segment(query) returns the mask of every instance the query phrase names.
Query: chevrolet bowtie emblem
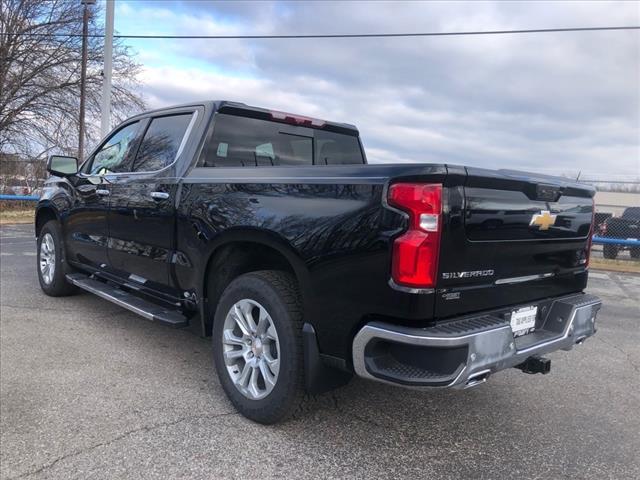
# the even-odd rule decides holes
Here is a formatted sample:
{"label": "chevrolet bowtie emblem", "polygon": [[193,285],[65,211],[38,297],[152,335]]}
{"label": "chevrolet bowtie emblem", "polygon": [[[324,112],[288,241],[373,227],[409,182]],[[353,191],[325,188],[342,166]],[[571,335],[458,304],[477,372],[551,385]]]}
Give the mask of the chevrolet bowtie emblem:
{"label": "chevrolet bowtie emblem", "polygon": [[554,225],[556,220],[557,215],[553,215],[547,210],[543,210],[538,214],[534,214],[530,222],[530,226],[538,226],[540,230],[548,230],[550,226]]}

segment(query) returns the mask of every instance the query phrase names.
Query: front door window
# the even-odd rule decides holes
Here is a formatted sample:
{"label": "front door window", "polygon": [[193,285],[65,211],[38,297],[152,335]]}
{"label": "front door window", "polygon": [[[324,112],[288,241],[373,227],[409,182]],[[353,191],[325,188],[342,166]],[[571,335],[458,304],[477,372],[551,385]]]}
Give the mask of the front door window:
{"label": "front door window", "polygon": [[139,126],[139,122],[135,122],[124,127],[113,134],[101,147],[95,154],[89,168],[87,173],[94,175],[98,175],[128,171],[130,169],[131,161],[132,148]]}

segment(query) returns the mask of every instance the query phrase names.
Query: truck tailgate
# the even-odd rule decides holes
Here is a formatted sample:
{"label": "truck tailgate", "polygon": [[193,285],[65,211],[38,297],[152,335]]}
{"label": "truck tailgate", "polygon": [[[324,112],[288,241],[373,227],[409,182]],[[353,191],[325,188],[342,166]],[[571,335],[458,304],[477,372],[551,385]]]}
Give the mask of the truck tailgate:
{"label": "truck tailgate", "polygon": [[466,168],[466,174],[453,174],[448,180],[435,309],[436,317],[446,317],[495,307],[521,303],[583,290],[586,284],[589,240],[593,211],[593,191],[591,187],[558,178],[510,171],[492,171],[475,168]]}

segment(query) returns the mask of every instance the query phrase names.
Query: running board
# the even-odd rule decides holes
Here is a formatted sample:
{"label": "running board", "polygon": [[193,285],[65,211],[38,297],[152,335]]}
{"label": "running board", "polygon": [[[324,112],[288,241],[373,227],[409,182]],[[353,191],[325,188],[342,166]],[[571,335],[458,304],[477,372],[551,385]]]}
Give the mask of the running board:
{"label": "running board", "polygon": [[78,287],[135,313],[149,320],[167,325],[175,328],[186,327],[189,323],[187,318],[177,311],[165,308],[136,296],[116,287],[83,274],[75,273],[66,275],[67,280]]}

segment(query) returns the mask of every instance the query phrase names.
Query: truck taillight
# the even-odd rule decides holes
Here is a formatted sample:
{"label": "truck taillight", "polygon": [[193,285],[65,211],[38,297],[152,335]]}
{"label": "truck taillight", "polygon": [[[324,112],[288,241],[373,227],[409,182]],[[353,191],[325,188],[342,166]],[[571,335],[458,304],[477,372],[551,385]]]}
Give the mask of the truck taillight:
{"label": "truck taillight", "polygon": [[395,283],[408,287],[427,288],[435,287],[437,277],[441,232],[442,196],[442,184],[397,183],[389,186],[388,197],[388,204],[405,212],[409,215],[409,223],[408,230],[394,241],[392,261],[392,277]]}

